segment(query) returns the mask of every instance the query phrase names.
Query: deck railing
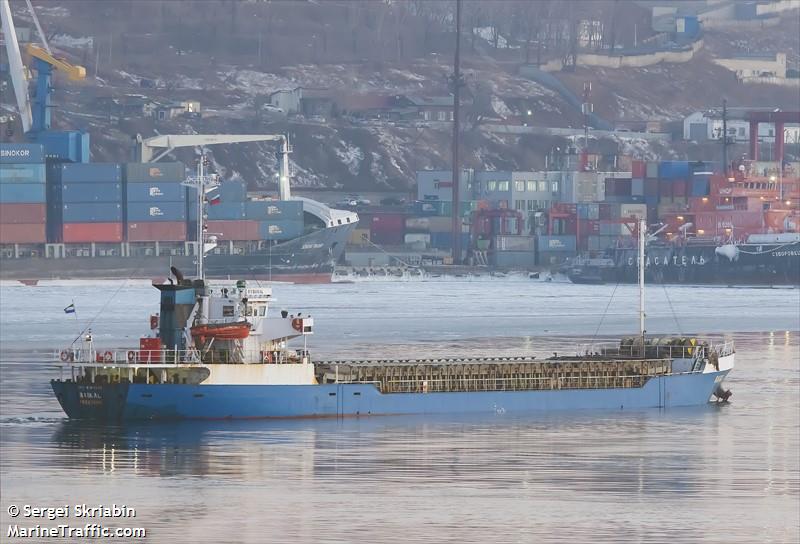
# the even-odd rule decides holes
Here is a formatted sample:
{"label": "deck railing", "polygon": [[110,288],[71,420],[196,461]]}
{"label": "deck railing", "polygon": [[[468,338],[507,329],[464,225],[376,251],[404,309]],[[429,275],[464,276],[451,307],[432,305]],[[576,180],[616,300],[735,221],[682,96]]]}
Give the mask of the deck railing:
{"label": "deck railing", "polygon": [[[654,375],[611,375],[609,376],[574,376],[540,377],[486,378],[460,378],[427,380],[423,379],[389,380],[373,382],[382,393],[419,393],[452,392],[509,391],[581,389],[640,388]],[[353,383],[366,383],[364,382],[349,382]]]}
{"label": "deck railing", "polygon": [[59,361],[65,364],[76,364],[122,366],[193,364],[236,364],[269,363],[296,363],[304,359],[310,363],[309,353],[303,349],[296,350],[248,351],[238,350],[211,350],[205,353],[195,349],[185,350],[178,350],[162,349],[158,350],[138,349],[90,349],[78,347],[53,352],[53,360]]}

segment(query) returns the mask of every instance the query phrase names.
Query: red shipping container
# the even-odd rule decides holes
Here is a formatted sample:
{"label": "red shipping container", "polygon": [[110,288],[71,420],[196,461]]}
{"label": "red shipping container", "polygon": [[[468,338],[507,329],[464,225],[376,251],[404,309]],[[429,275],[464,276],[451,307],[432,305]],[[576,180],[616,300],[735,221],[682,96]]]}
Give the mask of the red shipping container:
{"label": "red shipping container", "polygon": [[26,243],[37,244],[46,242],[46,225],[43,223],[35,224],[0,224],[0,244]]}
{"label": "red shipping container", "polygon": [[132,242],[161,241],[185,241],[187,232],[186,222],[134,222],[127,225],[127,241]]}
{"label": "red shipping container", "polygon": [[373,214],[370,226],[371,233],[384,232],[398,232],[402,235],[404,233],[405,223],[405,214]]}
{"label": "red shipping container", "polygon": [[646,177],[646,162],[639,160],[633,160],[632,163],[632,178],[642,178]]}
{"label": "red shipping container", "polygon": [[260,239],[259,228],[259,222],[250,220],[217,220],[217,221],[207,221],[207,234],[217,236],[219,240],[251,241]]}
{"label": "red shipping container", "polygon": [[42,224],[46,223],[46,204],[42,203],[0,203],[0,224]]}
{"label": "red shipping container", "polygon": [[686,180],[681,179],[677,179],[672,182],[673,194],[674,197],[687,197],[687,184]]}
{"label": "red shipping container", "polygon": [[673,197],[673,184],[669,182],[665,181],[660,181],[659,186],[659,196],[664,197]]}
{"label": "red shipping container", "polygon": [[88,243],[92,242],[105,243],[114,243],[123,241],[123,223],[64,223],[62,229],[62,241],[65,243]]}

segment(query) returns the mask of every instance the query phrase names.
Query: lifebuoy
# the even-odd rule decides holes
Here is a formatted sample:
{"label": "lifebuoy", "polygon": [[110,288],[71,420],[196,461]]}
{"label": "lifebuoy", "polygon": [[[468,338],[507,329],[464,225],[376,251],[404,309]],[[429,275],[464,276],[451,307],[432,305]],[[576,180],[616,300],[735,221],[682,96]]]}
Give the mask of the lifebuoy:
{"label": "lifebuoy", "polygon": [[66,350],[62,350],[60,354],[60,360],[63,362],[65,362],[69,360],[70,353]]}
{"label": "lifebuoy", "polygon": [[303,320],[300,318],[296,318],[292,319],[292,328],[299,332],[302,332],[303,326]]}
{"label": "lifebuoy", "polygon": [[127,353],[127,360],[129,363],[133,363],[135,361],[136,357],[136,352],[132,350],[129,350]]}
{"label": "lifebuoy", "polygon": [[106,351],[103,355],[103,360],[106,362],[111,362],[113,359],[113,355],[111,351]]}

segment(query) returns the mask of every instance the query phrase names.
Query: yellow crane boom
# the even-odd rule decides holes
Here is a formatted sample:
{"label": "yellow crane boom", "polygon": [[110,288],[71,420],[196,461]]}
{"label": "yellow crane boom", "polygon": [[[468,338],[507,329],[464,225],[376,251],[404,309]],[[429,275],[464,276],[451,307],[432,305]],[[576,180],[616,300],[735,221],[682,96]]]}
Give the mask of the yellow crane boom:
{"label": "yellow crane boom", "polygon": [[86,69],[82,66],[74,65],[63,59],[57,58],[43,48],[33,44],[28,44],[25,51],[32,57],[37,58],[43,61],[64,73],[72,80],[82,80],[86,78]]}

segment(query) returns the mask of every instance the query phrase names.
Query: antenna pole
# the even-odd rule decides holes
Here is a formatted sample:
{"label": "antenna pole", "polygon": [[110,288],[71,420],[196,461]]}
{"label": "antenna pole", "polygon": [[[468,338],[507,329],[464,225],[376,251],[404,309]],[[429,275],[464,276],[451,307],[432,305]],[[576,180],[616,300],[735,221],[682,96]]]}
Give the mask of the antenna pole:
{"label": "antenna pole", "polygon": [[198,199],[198,233],[197,237],[198,243],[197,268],[197,275],[200,280],[204,279],[204,255],[205,251],[204,226],[204,206],[205,194],[204,171],[204,166],[205,156],[201,152],[200,160],[197,167],[198,183],[197,191]]}
{"label": "antenna pole", "polygon": [[644,219],[639,219],[639,267],[638,271],[639,275],[639,310],[640,332],[640,336],[642,344],[642,351],[644,355],[645,325],[645,293],[644,289],[645,273],[645,252],[646,222]]}
{"label": "antenna pole", "polygon": [[460,202],[460,177],[461,171],[459,163],[460,112],[460,88],[462,84],[460,69],[461,16],[461,0],[456,0],[456,12],[455,16],[456,30],[456,37],[453,80],[453,128],[452,151],[452,228],[453,241],[452,246],[452,259],[454,265],[461,264],[461,222],[459,206]]}

